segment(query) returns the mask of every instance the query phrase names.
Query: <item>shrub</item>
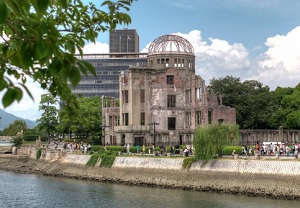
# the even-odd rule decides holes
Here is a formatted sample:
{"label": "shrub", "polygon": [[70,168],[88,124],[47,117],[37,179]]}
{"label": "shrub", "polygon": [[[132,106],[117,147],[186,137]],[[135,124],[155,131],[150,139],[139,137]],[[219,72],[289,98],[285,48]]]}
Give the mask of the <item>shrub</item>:
{"label": "shrub", "polygon": [[183,161],[182,168],[184,169],[188,169],[189,170],[192,165],[193,162],[197,161],[195,157],[188,157],[190,158],[185,158]]}
{"label": "shrub", "polygon": [[96,164],[100,156],[101,159],[100,166],[101,167],[111,167],[113,164],[117,154],[117,152],[109,150],[101,153],[93,154],[87,163],[87,167],[88,166],[94,167]]}
{"label": "shrub", "polygon": [[121,146],[108,146],[108,150],[111,151],[116,152],[120,152],[118,151],[122,152],[124,148]]}
{"label": "shrub", "polygon": [[224,146],[222,150],[222,154],[225,155],[231,155],[233,151],[234,150],[235,150],[235,154],[242,154],[241,146]]}
{"label": "shrub", "polygon": [[14,146],[19,147],[23,144],[23,137],[20,135],[16,136],[10,141],[15,144],[14,145]]}
{"label": "shrub", "polygon": [[116,157],[116,155],[114,154],[102,154],[101,156],[101,160],[100,167],[108,167],[110,168],[113,164]]}
{"label": "shrub", "polygon": [[36,153],[36,160],[39,160],[41,156],[42,152],[42,148],[39,148]]}
{"label": "shrub", "polygon": [[91,150],[91,151],[96,152],[101,152],[103,150],[104,152],[104,150],[103,146],[97,145],[92,145]]}
{"label": "shrub", "polygon": [[100,156],[100,154],[93,154],[90,158],[88,162],[87,161],[87,166],[89,166],[94,167],[96,164]]}

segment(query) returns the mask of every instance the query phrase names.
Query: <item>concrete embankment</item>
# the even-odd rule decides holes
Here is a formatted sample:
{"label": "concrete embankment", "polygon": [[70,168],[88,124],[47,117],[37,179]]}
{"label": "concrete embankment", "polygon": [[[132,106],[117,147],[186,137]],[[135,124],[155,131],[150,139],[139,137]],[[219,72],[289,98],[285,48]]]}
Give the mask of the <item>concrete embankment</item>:
{"label": "concrete embankment", "polygon": [[40,160],[35,160],[35,151],[32,149],[27,152],[29,156],[29,161],[17,155],[4,155],[0,156],[0,169],[24,173],[31,173],[63,177],[82,179],[87,179],[104,182],[116,183],[152,187],[158,187],[172,189],[180,189],[200,191],[207,191],[225,193],[240,194],[252,196],[258,196],[281,199],[286,199],[299,200],[300,198],[300,163],[298,160],[291,161],[275,160],[249,160],[241,159],[237,160],[227,159],[223,159],[213,160],[206,163],[200,162],[193,164],[190,170],[182,170],[183,158],[139,157],[117,157],[112,168],[92,167],[85,166],[91,155],[77,154],[71,154],[63,152],[44,152]]}

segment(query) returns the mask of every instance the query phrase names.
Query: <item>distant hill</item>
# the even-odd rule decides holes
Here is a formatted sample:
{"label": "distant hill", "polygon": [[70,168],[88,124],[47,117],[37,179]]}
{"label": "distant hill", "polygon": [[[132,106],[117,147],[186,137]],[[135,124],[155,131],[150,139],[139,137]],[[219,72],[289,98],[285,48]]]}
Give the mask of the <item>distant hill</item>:
{"label": "distant hill", "polygon": [[1,116],[0,123],[0,129],[2,130],[6,128],[16,120],[22,120],[26,122],[27,128],[33,128],[38,125],[37,124],[36,122],[28,119],[24,119],[16,116],[12,114],[8,113],[2,109],[0,109],[0,118]]}

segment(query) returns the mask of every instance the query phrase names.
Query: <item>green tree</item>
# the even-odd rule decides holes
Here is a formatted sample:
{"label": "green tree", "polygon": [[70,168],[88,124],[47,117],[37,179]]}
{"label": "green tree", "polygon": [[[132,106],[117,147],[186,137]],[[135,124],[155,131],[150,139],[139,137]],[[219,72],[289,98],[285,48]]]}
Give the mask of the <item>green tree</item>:
{"label": "green tree", "polygon": [[25,142],[26,141],[35,141],[41,137],[41,140],[45,141],[47,134],[46,136],[46,131],[44,130],[39,130],[38,126],[35,127],[31,129],[26,129],[26,132],[25,130],[23,137]]}
{"label": "green tree", "polygon": [[59,114],[59,124],[57,128],[61,134],[76,134],[76,137],[82,139],[88,139],[94,142],[98,139],[100,142],[100,138],[101,128],[100,130],[101,122],[101,98],[97,96],[93,97],[77,98],[78,106],[77,113],[73,115],[75,116],[70,117],[64,109],[61,110]]}
{"label": "green tree", "polygon": [[286,119],[283,125],[284,128],[295,129],[299,129],[300,127],[300,86],[296,86],[293,90],[291,94],[287,94],[282,98],[282,102],[281,103],[283,108],[285,112]]}
{"label": "green tree", "polygon": [[257,81],[253,80],[248,80],[241,82],[239,78],[235,78],[231,76],[227,76],[224,78],[216,79],[212,79],[210,85],[208,86],[209,90],[218,95],[222,96],[222,104],[235,108],[237,113],[237,123],[242,129],[246,129],[250,128],[255,129],[264,128],[268,128],[268,119],[272,113],[269,108],[269,107],[272,102],[269,87],[265,86],[261,83]]}
{"label": "green tree", "polygon": [[220,125],[214,125],[200,126],[195,129],[194,137],[194,141],[193,143],[195,150],[195,156],[196,160],[208,160],[213,158],[218,154],[220,154],[222,150],[225,145],[233,145],[239,138],[239,129],[238,125],[234,125],[222,124]]}
{"label": "green tree", "polygon": [[38,128],[41,132],[41,130],[45,130],[47,132],[48,144],[50,141],[50,135],[54,135],[56,131],[56,127],[58,123],[58,111],[57,107],[58,101],[56,98],[52,97],[52,95],[48,94],[43,94],[42,96],[41,94],[41,99],[39,109],[41,111],[43,111],[41,118],[37,119],[38,124]]}
{"label": "green tree", "polygon": [[27,128],[27,126],[25,122],[26,121],[20,120],[16,120],[6,128],[3,131],[3,135],[10,136],[15,136],[19,134],[23,134]]}
{"label": "green tree", "polygon": [[[2,101],[4,108],[10,105],[15,101],[20,101],[23,95],[22,88],[34,99],[26,85],[28,76],[40,84],[41,88],[48,90],[50,94],[54,97],[58,96],[67,103],[64,106],[73,111],[76,107],[75,97],[71,95],[71,91],[68,85],[68,81],[75,87],[80,80],[81,74],[86,75],[89,73],[95,75],[95,71],[91,64],[74,56],[75,52],[84,55],[82,50],[86,42],[95,42],[99,33],[110,30],[115,28],[117,24],[129,24],[132,20],[127,13],[134,0],[103,1],[99,7],[104,9],[100,9],[94,4],[90,2],[87,6],[80,0],[0,0],[0,91],[4,91],[4,95]],[[14,84],[13,76],[18,81]]]}
{"label": "green tree", "polygon": [[288,103],[286,99],[283,99],[287,96],[292,94],[294,90],[294,89],[289,87],[287,88],[277,87],[276,90],[271,92],[271,95],[272,105],[269,106],[269,108],[272,113],[268,120],[268,121],[270,128],[276,129],[280,126],[282,126],[285,128],[287,127],[286,123],[287,117],[293,110],[292,109],[288,107]]}

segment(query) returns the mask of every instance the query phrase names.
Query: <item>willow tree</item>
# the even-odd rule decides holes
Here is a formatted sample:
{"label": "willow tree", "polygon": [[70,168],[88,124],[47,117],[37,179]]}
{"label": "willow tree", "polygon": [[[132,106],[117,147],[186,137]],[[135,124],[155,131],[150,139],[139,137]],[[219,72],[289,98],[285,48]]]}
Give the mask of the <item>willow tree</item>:
{"label": "willow tree", "polygon": [[194,137],[194,142],[195,156],[197,160],[208,160],[213,158],[218,154],[219,154],[225,145],[231,145],[235,143],[239,138],[239,129],[238,125],[222,124],[218,125],[212,125],[200,126],[195,130]]}

